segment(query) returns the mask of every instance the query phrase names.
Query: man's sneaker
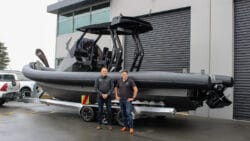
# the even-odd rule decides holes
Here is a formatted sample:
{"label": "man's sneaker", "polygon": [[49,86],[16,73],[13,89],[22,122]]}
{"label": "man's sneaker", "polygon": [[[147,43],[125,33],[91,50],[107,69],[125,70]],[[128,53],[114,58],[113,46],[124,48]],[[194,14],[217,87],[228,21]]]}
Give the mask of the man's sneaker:
{"label": "man's sneaker", "polygon": [[95,128],[98,130],[102,129],[101,128],[101,126],[99,125]]}
{"label": "man's sneaker", "polygon": [[121,131],[123,132],[129,130],[125,127],[121,128]]}
{"label": "man's sneaker", "polygon": [[134,129],[132,128],[130,128],[130,132],[129,130],[130,134],[134,134]]}
{"label": "man's sneaker", "polygon": [[112,130],[112,126],[111,125],[107,128],[110,130]]}

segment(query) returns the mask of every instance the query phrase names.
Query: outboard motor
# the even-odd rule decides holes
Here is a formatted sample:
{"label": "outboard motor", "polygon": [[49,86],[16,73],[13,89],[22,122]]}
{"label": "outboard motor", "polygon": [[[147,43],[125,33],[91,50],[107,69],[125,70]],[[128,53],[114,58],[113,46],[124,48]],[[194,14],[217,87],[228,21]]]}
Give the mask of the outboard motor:
{"label": "outboard motor", "polygon": [[223,92],[224,92],[225,88],[223,85],[224,84],[216,84],[213,86],[213,90],[210,90],[208,93],[206,103],[210,108],[221,108],[227,106],[229,106],[232,102],[225,96]]}
{"label": "outboard motor", "polygon": [[227,106],[229,106],[232,102],[225,96],[224,92],[228,87],[232,87],[234,82],[233,78],[231,77],[220,75],[212,75],[210,76],[212,84],[211,88],[207,93],[207,97],[206,104],[211,108],[221,108]]}

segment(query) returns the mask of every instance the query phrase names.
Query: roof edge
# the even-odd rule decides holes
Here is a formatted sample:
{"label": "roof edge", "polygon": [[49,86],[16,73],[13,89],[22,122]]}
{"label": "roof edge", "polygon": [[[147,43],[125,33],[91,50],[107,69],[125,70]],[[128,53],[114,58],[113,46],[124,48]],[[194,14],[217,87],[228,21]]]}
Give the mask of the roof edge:
{"label": "roof edge", "polygon": [[62,0],[64,1],[59,1],[53,4],[47,6],[47,11],[48,13],[57,14],[63,12],[70,11],[70,10],[79,8],[83,6],[89,5],[101,2],[110,2],[110,0]]}

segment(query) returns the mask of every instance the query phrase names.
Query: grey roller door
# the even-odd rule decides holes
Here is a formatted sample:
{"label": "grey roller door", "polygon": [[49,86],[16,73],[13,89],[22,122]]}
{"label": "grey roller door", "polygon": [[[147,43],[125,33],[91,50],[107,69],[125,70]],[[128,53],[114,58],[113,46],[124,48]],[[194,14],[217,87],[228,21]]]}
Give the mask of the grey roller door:
{"label": "grey roller door", "polygon": [[[175,72],[182,72],[184,68],[189,70],[190,54],[190,8],[183,8],[185,9],[180,9],[172,11],[162,13],[154,14],[150,16],[143,16],[139,18],[150,22],[153,26],[154,30],[140,36],[144,49],[145,55],[142,64],[141,70],[149,71],[150,70],[168,71]],[[125,46],[124,57],[125,55],[124,65],[126,69],[129,69],[132,63],[133,59],[133,54],[135,45],[131,36],[125,36]]]}
{"label": "grey roller door", "polygon": [[250,120],[250,1],[248,0],[235,0],[234,4],[235,18],[235,41],[234,39],[235,44],[234,53],[235,51],[234,58],[234,76],[235,80],[234,91],[234,118],[237,119],[245,119]]}

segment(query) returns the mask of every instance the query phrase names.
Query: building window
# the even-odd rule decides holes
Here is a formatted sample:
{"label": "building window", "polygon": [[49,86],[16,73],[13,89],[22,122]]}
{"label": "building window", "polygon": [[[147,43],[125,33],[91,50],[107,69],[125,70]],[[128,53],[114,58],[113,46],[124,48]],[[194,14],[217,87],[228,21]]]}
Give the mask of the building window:
{"label": "building window", "polygon": [[73,13],[69,13],[69,14],[60,15],[58,21],[58,35],[70,33],[74,32],[73,31]]}
{"label": "building window", "polygon": [[92,18],[91,19],[91,24],[96,24],[100,23],[109,22],[110,20],[110,8],[108,7],[104,7],[106,8],[102,8],[97,10],[93,10],[91,14]]}
{"label": "building window", "polygon": [[85,10],[77,11],[75,12],[74,21],[74,31],[76,31],[76,29],[80,27],[89,25],[90,23],[90,18],[91,20],[90,15],[90,9],[83,9]]}
{"label": "building window", "polygon": [[58,23],[58,35],[66,34],[75,32],[77,28],[85,26],[92,24],[96,24],[100,23],[109,22],[110,20],[110,9],[109,4],[104,4],[96,6],[95,6],[75,11],[70,12],[72,13],[63,14],[59,14]]}

